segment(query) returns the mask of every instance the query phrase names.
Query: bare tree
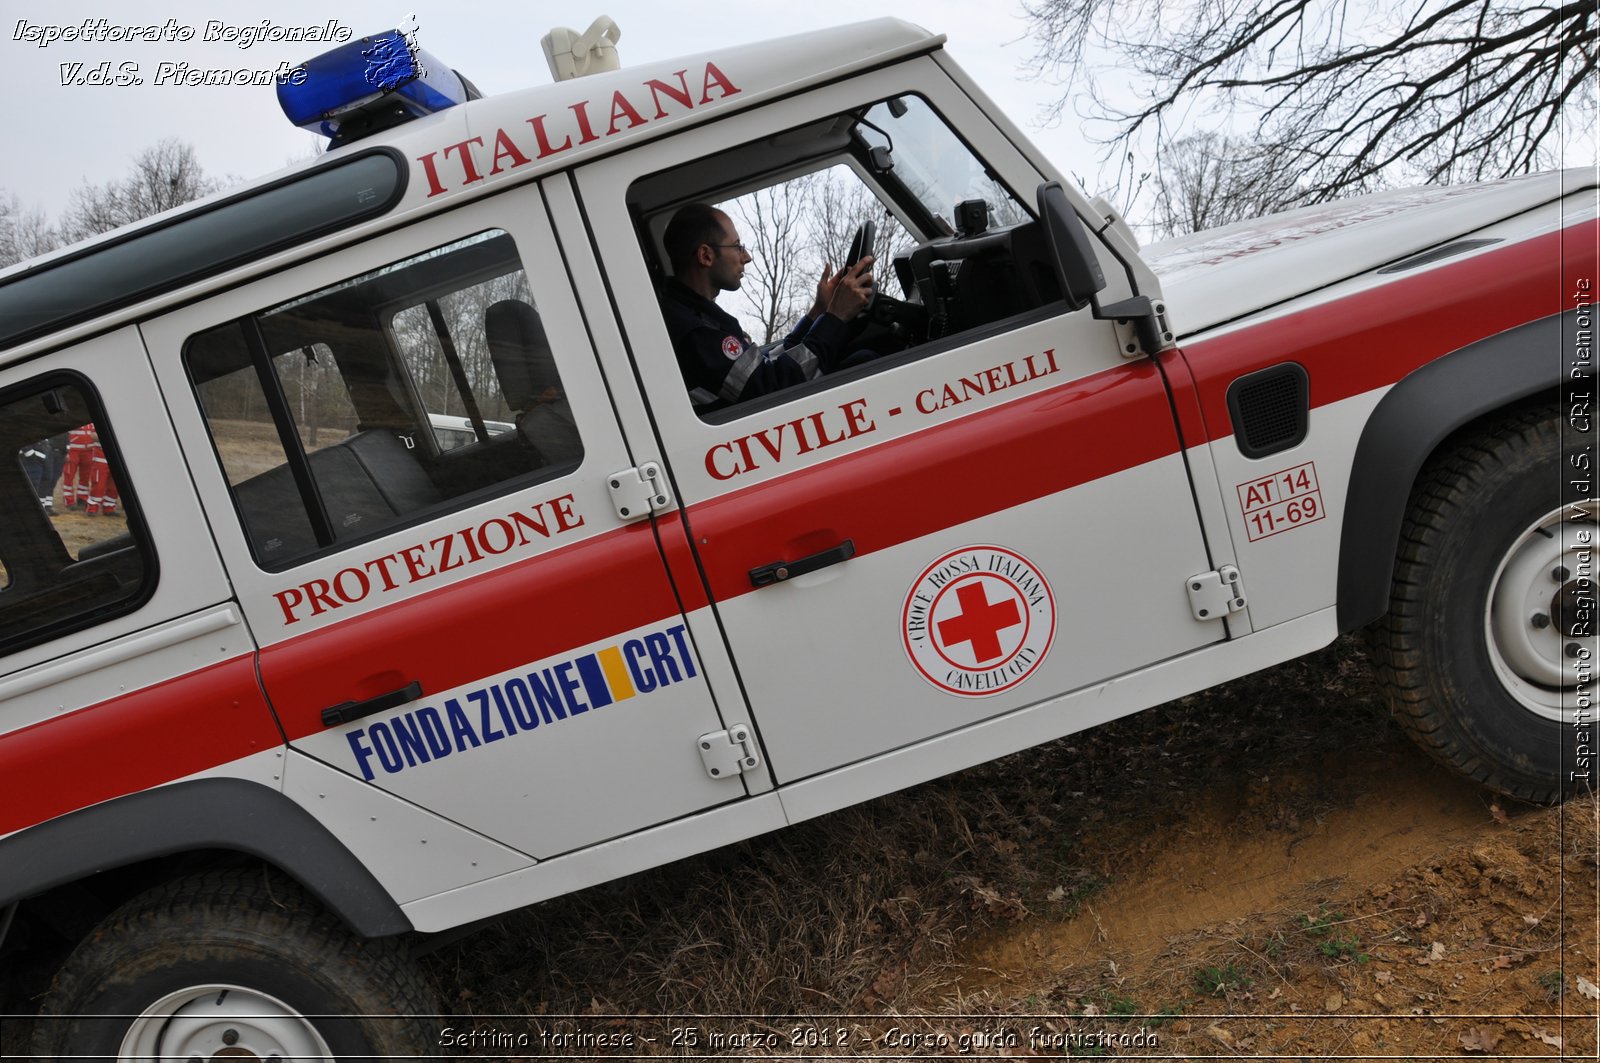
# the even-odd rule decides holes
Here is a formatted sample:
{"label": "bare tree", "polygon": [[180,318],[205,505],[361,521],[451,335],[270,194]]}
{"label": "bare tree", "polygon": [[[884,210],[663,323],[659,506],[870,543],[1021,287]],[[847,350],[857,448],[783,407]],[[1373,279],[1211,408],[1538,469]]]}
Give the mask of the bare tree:
{"label": "bare tree", "polygon": [[1190,233],[1290,208],[1303,199],[1305,195],[1283,176],[1280,148],[1212,133],[1199,133],[1174,141],[1165,152],[1156,173],[1153,224],[1158,238]]}
{"label": "bare tree", "polygon": [[[1164,124],[1194,108],[1220,107],[1255,113],[1262,140],[1282,147],[1277,173],[1316,202],[1382,185],[1400,177],[1444,182],[1505,176],[1554,164],[1565,142],[1586,139],[1590,151],[1596,107],[1597,7],[1593,0],[1432,0],[1400,7],[1343,0],[1025,0],[1025,14],[1036,42],[1035,65],[1069,84],[1086,74],[1090,92],[1086,114],[1111,122],[1116,153],[1154,131],[1158,151],[1172,140]],[[1093,77],[1102,66],[1113,66],[1120,78],[1132,73],[1135,100],[1112,100]]]}
{"label": "bare tree", "polygon": [[876,261],[874,272],[881,288],[884,279],[892,275],[890,265],[895,254],[915,244],[910,234],[850,169],[840,166],[818,174],[808,191],[808,216],[810,224],[807,261],[812,275],[819,275],[824,265],[843,268],[853,234],[862,222],[872,220],[877,224],[873,252]]}
{"label": "bare tree", "polygon": [[42,211],[23,207],[17,197],[13,195],[0,195],[0,268],[43,254],[59,246],[61,239]]}
{"label": "bare tree", "polygon": [[96,185],[86,184],[72,191],[70,203],[61,224],[62,232],[71,240],[81,239],[119,227],[188,202],[222,187],[222,182],[206,177],[191,145],[168,137],[137,155],[128,177]]}
{"label": "bare tree", "polygon": [[782,336],[787,327],[803,314],[813,293],[799,260],[805,240],[807,192],[815,178],[807,176],[749,193],[723,206],[738,225],[743,241],[752,259],[745,269],[743,291],[749,306],[755,311],[761,335],[758,342],[767,343]]}

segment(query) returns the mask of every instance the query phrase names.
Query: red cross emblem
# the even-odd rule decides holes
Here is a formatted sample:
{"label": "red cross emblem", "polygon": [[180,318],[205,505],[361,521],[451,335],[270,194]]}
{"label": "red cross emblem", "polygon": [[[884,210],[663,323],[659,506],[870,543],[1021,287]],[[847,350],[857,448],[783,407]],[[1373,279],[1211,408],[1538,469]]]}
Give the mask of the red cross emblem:
{"label": "red cross emblem", "polygon": [[958,587],[956,593],[961,613],[939,622],[937,628],[941,642],[948,647],[964,642],[969,642],[977,662],[981,664],[1004,655],[998,633],[1024,622],[1015,598],[990,603],[982,582],[974,582]]}
{"label": "red cross emblem", "polygon": [[901,610],[902,640],[911,664],[922,677],[945,693],[965,697],[989,697],[1018,686],[1037,670],[1049,652],[1055,632],[1055,600],[1046,575],[1021,554],[1002,546],[974,545],[951,551],[931,562],[911,584]]}

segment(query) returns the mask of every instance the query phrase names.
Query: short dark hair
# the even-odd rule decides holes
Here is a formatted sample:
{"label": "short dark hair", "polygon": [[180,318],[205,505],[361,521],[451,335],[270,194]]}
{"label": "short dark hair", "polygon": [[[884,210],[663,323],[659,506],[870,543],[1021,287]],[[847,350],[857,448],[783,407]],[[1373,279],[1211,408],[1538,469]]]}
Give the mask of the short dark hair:
{"label": "short dark hair", "polygon": [[691,203],[679,209],[667,225],[663,235],[663,244],[675,274],[692,261],[699,247],[708,244],[717,245],[723,235],[724,213],[705,203]]}

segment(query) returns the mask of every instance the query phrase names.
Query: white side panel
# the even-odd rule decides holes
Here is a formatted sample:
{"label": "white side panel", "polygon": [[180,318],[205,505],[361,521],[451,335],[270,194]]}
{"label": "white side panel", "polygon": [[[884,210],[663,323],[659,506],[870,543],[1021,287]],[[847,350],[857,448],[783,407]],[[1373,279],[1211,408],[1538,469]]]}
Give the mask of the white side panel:
{"label": "white side panel", "polygon": [[0,732],[18,729],[82,707],[88,706],[248,654],[254,648],[237,607],[230,602],[120,637],[110,638],[103,644],[14,673],[0,680]]}
{"label": "white side panel", "polygon": [[404,912],[419,932],[440,931],[605,882],[774,830],[786,825],[777,794],[766,794],[570,854],[511,874],[401,905]]}
{"label": "white side panel", "polygon": [[[366,784],[292,750],[288,755],[284,792],[330,831],[367,868],[399,904],[531,866],[533,859]],[[479,800],[496,800],[493,794],[478,793]]]}
{"label": "white side panel", "polygon": [[850,806],[970,766],[1036,746],[1294,658],[1330,643],[1337,635],[1335,612],[1329,609],[1242,639],[1232,640],[1116,678],[1102,684],[789,786],[778,791],[787,817],[793,823]]}
{"label": "white side panel", "polygon": [[[541,859],[745,795],[737,779],[712,779],[704,769],[694,739],[721,727],[705,709],[706,690],[681,620],[641,627],[451,689],[428,695],[396,714],[370,717],[354,728],[326,729],[297,739],[295,747],[342,770]],[[589,660],[614,662],[620,673],[601,672]],[[640,782],[647,782],[648,800],[641,801]]]}
{"label": "white side panel", "polygon": [[1334,610],[1328,609],[1244,639],[1221,643],[1099,685],[865,761],[754,798],[552,860],[495,879],[412,902],[402,907],[419,931],[436,931],[515,909],[859,803],[994,758],[1014,753],[1301,655],[1327,644],[1338,635]]}
{"label": "white side panel", "polygon": [[256,783],[279,791],[283,789],[286,759],[289,753],[286,746],[276,747],[205,770],[175,781],[180,782],[207,779],[237,779]]}
{"label": "white side panel", "polygon": [[[794,780],[902,745],[908,737],[942,733],[1150,663],[1154,646],[1173,656],[1219,638],[1222,626],[1192,618],[1183,584],[1204,565],[1196,546],[1200,536],[1181,455],[1174,455],[875,553],[864,563],[851,562],[719,604],[730,632],[768,630],[779,616],[787,636],[783,652],[766,654],[741,671],[778,779]],[[902,607],[920,571],[947,552],[976,543],[994,543],[1016,551],[1034,563],[1054,594],[1055,635],[1046,657],[1026,682],[993,697],[977,699],[949,694],[917,675],[903,641]],[[817,669],[826,669],[840,696],[818,697]],[[849,617],[848,632],[840,633],[840,617]]]}
{"label": "white side panel", "polygon": [[1244,582],[1251,622],[1258,630],[1335,604],[1340,540],[1355,447],[1373,410],[1388,388],[1382,388],[1311,410],[1306,441],[1294,448],[1256,460],[1242,456],[1232,435],[1210,446],[1229,533]]}

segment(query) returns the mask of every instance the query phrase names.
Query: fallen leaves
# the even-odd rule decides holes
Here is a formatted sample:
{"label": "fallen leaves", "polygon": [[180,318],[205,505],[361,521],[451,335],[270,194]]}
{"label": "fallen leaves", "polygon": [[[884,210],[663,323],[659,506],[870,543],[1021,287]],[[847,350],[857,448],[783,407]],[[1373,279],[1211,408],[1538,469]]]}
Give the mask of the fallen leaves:
{"label": "fallen leaves", "polygon": [[970,896],[970,903],[973,910],[984,911],[993,916],[1006,919],[1021,920],[1030,914],[1017,894],[1002,894],[999,890],[978,879],[969,877],[965,880]]}
{"label": "fallen leaves", "polygon": [[1439,962],[1445,955],[1445,946],[1441,943],[1436,941],[1431,943],[1429,952],[1427,956],[1419,957],[1415,962],[1419,965],[1430,965]]}
{"label": "fallen leaves", "polygon": [[1551,1034],[1549,1031],[1539,1027],[1531,1027],[1531,1035],[1543,1043],[1559,1050],[1563,1047],[1563,1042],[1560,1036]]}
{"label": "fallen leaves", "polygon": [[1459,1036],[1459,1042],[1463,1050],[1470,1053],[1493,1054],[1503,1035],[1503,1031],[1493,1027],[1475,1027]]}

